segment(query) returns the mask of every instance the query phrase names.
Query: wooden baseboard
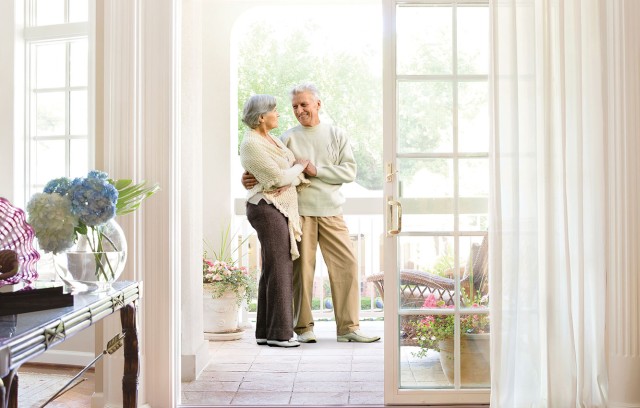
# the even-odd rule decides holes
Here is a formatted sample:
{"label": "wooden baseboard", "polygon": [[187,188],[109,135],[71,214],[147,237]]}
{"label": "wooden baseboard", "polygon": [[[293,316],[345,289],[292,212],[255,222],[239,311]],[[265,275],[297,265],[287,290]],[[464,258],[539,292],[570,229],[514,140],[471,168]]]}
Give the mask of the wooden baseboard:
{"label": "wooden baseboard", "polygon": [[[77,371],[82,367],[80,366],[65,364],[38,363],[28,362],[21,365],[21,370],[28,371],[32,370],[37,372],[44,371]],[[94,367],[90,367],[87,371],[88,372],[96,373]]]}
{"label": "wooden baseboard", "polygon": [[95,357],[92,353],[64,350],[50,350],[45,353],[38,356],[30,361],[31,363],[40,364],[65,365],[80,367],[86,367]]}

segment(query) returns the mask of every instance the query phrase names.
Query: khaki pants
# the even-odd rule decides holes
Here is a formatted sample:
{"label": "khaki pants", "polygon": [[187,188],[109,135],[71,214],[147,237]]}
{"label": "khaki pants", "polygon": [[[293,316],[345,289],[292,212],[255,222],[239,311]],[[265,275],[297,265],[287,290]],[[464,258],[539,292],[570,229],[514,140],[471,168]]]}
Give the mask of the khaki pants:
{"label": "khaki pants", "polygon": [[314,325],[311,306],[316,260],[316,251],[319,244],[323,258],[328,269],[333,305],[337,328],[337,335],[343,335],[359,329],[359,313],[360,309],[357,261],[354,252],[349,233],[342,216],[321,217],[301,216],[301,221],[303,234],[301,241],[298,245],[301,257],[294,261],[293,281],[294,293],[294,313],[295,333],[300,334],[312,330]]}

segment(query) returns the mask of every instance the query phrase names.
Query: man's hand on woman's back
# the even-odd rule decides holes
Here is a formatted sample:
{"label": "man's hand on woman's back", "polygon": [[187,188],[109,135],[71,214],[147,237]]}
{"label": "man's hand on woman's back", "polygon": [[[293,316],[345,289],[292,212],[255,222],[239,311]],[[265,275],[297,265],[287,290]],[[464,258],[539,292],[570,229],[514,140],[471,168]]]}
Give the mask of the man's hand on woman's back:
{"label": "man's hand on woman's back", "polygon": [[258,183],[256,179],[252,174],[247,171],[245,171],[242,175],[241,182],[244,187],[248,190],[254,187]]}

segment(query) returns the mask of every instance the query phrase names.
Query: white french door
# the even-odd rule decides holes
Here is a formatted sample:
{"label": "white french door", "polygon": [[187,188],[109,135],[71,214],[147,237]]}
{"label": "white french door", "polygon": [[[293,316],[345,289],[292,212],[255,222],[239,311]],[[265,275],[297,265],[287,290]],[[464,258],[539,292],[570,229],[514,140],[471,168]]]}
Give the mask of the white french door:
{"label": "white french door", "polygon": [[385,303],[385,404],[488,403],[490,390],[488,350],[488,268],[481,269],[482,260],[486,263],[487,210],[489,189],[489,101],[488,96],[489,14],[487,1],[411,1],[383,0],[384,36],[384,169],[385,235],[384,239]]}

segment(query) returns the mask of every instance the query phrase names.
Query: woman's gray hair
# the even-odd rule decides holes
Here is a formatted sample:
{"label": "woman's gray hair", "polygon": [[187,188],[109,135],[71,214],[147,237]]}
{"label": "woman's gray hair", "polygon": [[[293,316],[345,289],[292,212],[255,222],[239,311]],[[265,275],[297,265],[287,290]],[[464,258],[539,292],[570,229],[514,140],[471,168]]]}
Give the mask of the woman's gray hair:
{"label": "woman's gray hair", "polygon": [[252,96],[245,102],[242,117],[242,122],[252,129],[257,128],[260,124],[259,120],[261,115],[265,114],[274,110],[276,106],[276,99],[274,96],[265,94],[258,94]]}
{"label": "woman's gray hair", "polygon": [[307,82],[306,83],[302,83],[295,86],[291,89],[290,93],[290,97],[293,98],[297,94],[305,92],[311,93],[315,101],[320,100],[320,95],[318,89],[313,83]]}

